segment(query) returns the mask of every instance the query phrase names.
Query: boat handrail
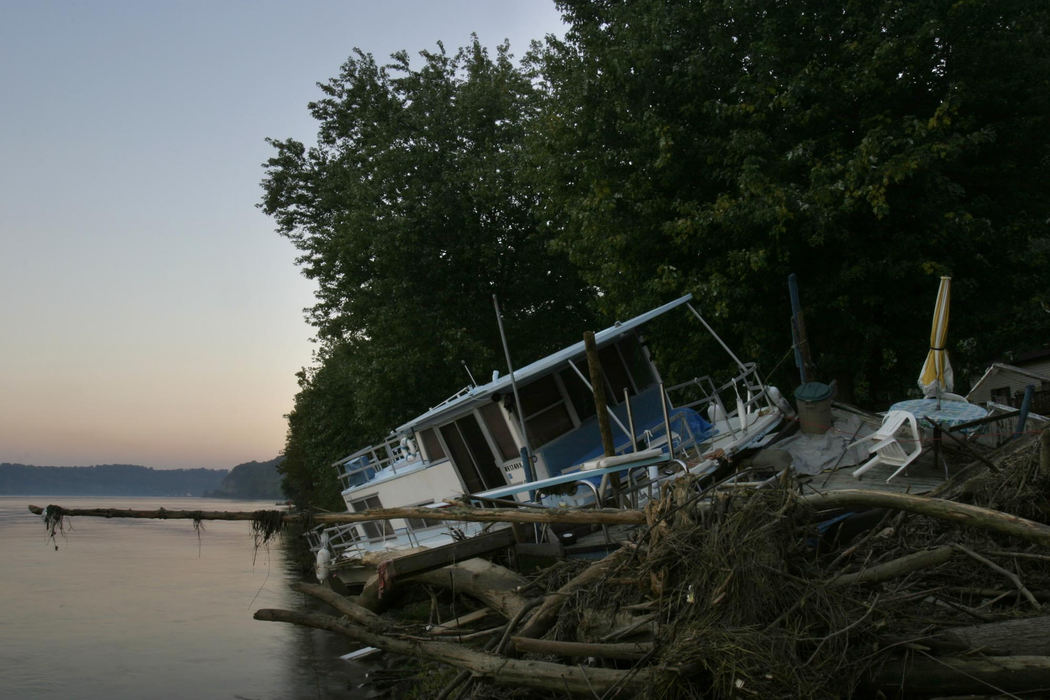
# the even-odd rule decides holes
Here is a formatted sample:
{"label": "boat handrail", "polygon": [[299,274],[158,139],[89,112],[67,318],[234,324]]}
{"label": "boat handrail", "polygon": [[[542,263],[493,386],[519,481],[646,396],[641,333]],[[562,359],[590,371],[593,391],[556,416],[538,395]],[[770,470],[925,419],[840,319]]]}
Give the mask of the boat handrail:
{"label": "boat handrail", "polygon": [[400,462],[410,463],[416,461],[409,458],[415,455],[408,453],[402,443],[405,436],[397,434],[391,434],[383,442],[365,447],[336,462],[335,466],[339,469],[338,477],[345,482],[354,475],[371,470],[376,473],[389,467],[396,475],[398,467]]}
{"label": "boat handrail", "polygon": [[440,408],[455,402],[474,391],[476,387],[472,385],[467,385],[449,397],[435,405],[429,408],[427,412]]}

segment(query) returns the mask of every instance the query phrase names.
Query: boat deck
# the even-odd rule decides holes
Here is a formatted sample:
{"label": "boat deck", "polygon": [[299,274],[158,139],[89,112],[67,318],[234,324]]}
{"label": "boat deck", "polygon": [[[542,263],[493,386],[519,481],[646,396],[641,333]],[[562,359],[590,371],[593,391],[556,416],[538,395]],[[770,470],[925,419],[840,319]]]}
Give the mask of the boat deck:
{"label": "boat deck", "polygon": [[[867,460],[867,449],[846,449],[857,433],[861,436],[876,430],[882,417],[864,414],[858,431],[855,416],[848,430],[829,431],[827,436],[831,458],[827,461],[833,466],[814,473],[796,473],[803,494],[843,490],[873,490],[924,495],[943,485],[945,481],[972,461],[972,457],[951,450],[935,451],[930,435],[923,434],[923,451],[915,461],[890,481],[885,481],[897,470],[896,466],[877,464],[858,478],[853,476],[854,471]],[[620,543],[630,540],[635,527],[616,526],[578,536],[573,543],[564,545],[566,554],[578,556],[597,556]],[[777,476],[776,468],[741,474],[749,481],[714,488],[758,488],[763,481],[774,482]],[[793,462],[789,451],[777,443],[766,452],[767,458],[765,463],[759,455],[752,456],[752,463],[776,464],[777,459],[768,460],[768,456],[775,451],[781,453],[776,457],[786,464]],[[820,436],[799,436],[802,443],[825,440]],[[813,463],[802,458],[803,470],[812,471],[804,465]]]}
{"label": "boat deck", "polygon": [[879,464],[868,471],[859,479],[852,476],[855,466],[846,467],[805,478],[802,484],[803,493],[853,489],[878,490],[899,493],[924,494],[934,490],[946,481],[944,464],[938,469],[934,467],[933,454],[925,451],[916,461],[903,472],[888,482],[885,480],[897,470],[895,466]]}

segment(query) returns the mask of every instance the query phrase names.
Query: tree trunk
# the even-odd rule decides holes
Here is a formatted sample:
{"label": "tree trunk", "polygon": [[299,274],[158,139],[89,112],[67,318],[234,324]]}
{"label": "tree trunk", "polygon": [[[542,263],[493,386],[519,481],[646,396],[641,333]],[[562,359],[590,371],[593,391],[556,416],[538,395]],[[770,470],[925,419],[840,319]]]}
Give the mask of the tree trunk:
{"label": "tree trunk", "polygon": [[[478,508],[458,506],[443,508],[406,507],[377,509],[350,513],[313,513],[309,519],[315,524],[343,524],[355,522],[408,518],[443,521],[587,524],[641,524],[645,522],[644,515],[638,511],[607,509]],[[143,510],[104,508],[86,509],[70,509],[54,506],[48,506],[58,508],[58,515],[115,518],[217,520],[249,521],[268,514],[279,514],[284,523],[298,522],[304,519],[300,514],[274,510],[249,512],[227,511]],[[28,509],[36,515],[42,515],[45,509],[31,504]],[[581,473],[582,479],[587,473]]]}
{"label": "tree trunk", "polygon": [[1032,690],[1042,690],[1050,687],[1050,656],[956,657],[913,657],[907,660],[888,664],[874,677],[873,686],[891,696],[926,694],[940,696],[970,694],[1001,696],[1003,692],[1016,693]]}
{"label": "tree trunk", "polygon": [[544,597],[544,601],[529,619],[525,627],[520,631],[519,636],[537,638],[542,636],[554,622],[562,606],[573,593],[581,588],[588,586],[605,576],[615,566],[621,562],[627,557],[631,550],[622,547],[590,566],[556,591]]}
{"label": "tree trunk", "polygon": [[[510,619],[527,603],[527,599],[518,592],[528,584],[527,580],[519,574],[483,559],[475,558],[439,569],[391,581],[384,584],[396,587],[407,583],[439,586],[460,594],[465,594],[477,599],[494,611]],[[378,574],[367,581],[356,601],[357,605],[373,611],[378,610],[381,605],[380,584],[381,578]]]}
{"label": "tree trunk", "polygon": [[945,630],[919,643],[931,645],[936,648],[945,647],[965,653],[981,653],[1000,656],[1020,655],[1027,656],[1043,656],[1050,657],[1050,616],[1039,616],[956,628]]}
{"label": "tree trunk", "polygon": [[375,632],[385,632],[390,626],[388,622],[373,612],[326,587],[315,584],[296,582],[291,585],[292,589],[320,600],[328,604],[347,617],[349,621]]}
{"label": "tree trunk", "polygon": [[608,659],[631,660],[639,660],[652,651],[654,645],[650,642],[605,643],[567,642],[548,640],[544,640],[518,636],[513,636],[511,641],[519,652],[574,657],[595,657]]}
{"label": "tree trunk", "polygon": [[828,581],[829,586],[843,586],[864,583],[878,582],[924,568],[936,566],[950,559],[955,550],[952,546],[948,545],[934,549],[921,551],[911,554],[853,573],[840,575]]}
{"label": "tree trunk", "polygon": [[842,490],[806,496],[802,499],[814,508],[823,509],[850,507],[892,508],[958,523],[970,527],[995,531],[1003,534],[1020,537],[1044,545],[1050,545],[1050,526],[991,509],[934,498],[882,491]]}
{"label": "tree trunk", "polygon": [[614,698],[617,690],[622,691],[622,697],[636,697],[652,679],[656,673],[651,670],[622,670],[569,666],[548,662],[511,659],[470,649],[462,645],[438,641],[405,640],[375,633],[328,615],[273,609],[260,609],[253,616],[258,620],[287,622],[335,632],[359,643],[407,656],[422,657],[465,669],[499,684],[553,690],[591,697],[608,693]]}

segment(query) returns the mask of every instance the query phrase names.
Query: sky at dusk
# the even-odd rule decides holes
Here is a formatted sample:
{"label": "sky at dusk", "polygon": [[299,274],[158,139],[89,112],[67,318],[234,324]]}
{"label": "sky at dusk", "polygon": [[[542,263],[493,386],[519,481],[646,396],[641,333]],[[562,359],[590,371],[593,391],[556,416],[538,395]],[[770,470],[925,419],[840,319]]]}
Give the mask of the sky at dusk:
{"label": "sky at dusk", "polygon": [[296,385],[295,372],[311,363],[311,331],[301,311],[312,303],[312,285],[293,264],[297,253],[257,208],[268,137],[313,141],[316,128],[305,107],[357,46],[380,60],[403,48],[413,55],[442,41],[450,52],[469,42],[472,31],[490,48],[507,39],[519,59],[532,39],[565,31],[553,3],[546,0],[346,0],[339,2],[92,0],[88,1],[0,0],[0,461],[42,465],[142,464],[147,466],[228,468],[245,461],[271,459],[281,451]]}

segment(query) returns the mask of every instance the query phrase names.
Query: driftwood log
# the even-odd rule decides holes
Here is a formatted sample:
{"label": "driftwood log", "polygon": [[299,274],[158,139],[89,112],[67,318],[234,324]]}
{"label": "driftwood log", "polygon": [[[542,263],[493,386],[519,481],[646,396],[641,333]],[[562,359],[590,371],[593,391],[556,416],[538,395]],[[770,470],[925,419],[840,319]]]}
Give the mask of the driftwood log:
{"label": "driftwood log", "polygon": [[[395,580],[391,584],[395,586],[410,584],[424,584],[442,587],[459,594],[466,594],[480,601],[489,608],[508,619],[514,617],[529,601],[518,592],[529,583],[524,577],[506,568],[483,559],[475,558],[439,569]],[[356,601],[360,607],[373,611],[380,609],[380,576],[376,574],[367,581]]]}
{"label": "driftwood log", "polygon": [[1018,655],[1050,657],[1050,616],[1038,616],[950,629],[942,632],[919,643],[936,648],[945,648],[969,654],[980,653],[996,656]]}
{"label": "driftwood log", "polygon": [[591,585],[608,574],[616,566],[626,559],[631,550],[622,547],[593,564],[569,581],[556,591],[546,596],[541,604],[531,616],[525,626],[518,634],[522,637],[541,637],[556,620],[559,610],[574,592]]}
{"label": "driftwood log", "polygon": [[952,557],[956,549],[949,544],[935,549],[925,550],[904,556],[854,573],[842,574],[829,581],[827,585],[836,586],[841,586],[882,581],[943,563]]}
{"label": "driftwood log", "polygon": [[573,642],[535,639],[527,637],[513,636],[511,641],[519,652],[570,657],[595,657],[608,659],[631,660],[638,660],[643,658],[654,649],[652,642],[603,643]]}
{"label": "driftwood log", "polygon": [[324,586],[301,582],[296,582],[291,585],[292,590],[311,596],[328,604],[344,615],[349,622],[360,625],[375,632],[385,632],[389,627],[389,623],[381,617],[373,612]]}
{"label": "driftwood log", "polygon": [[996,510],[947,500],[883,491],[841,490],[806,496],[804,500],[814,508],[823,509],[863,507],[895,509],[953,522],[966,526],[994,531],[1002,534],[1019,537],[1044,545],[1050,545],[1050,526]]}
{"label": "driftwood log", "polygon": [[285,622],[331,631],[360,643],[394,653],[437,661],[463,669],[502,685],[543,689],[556,689],[577,695],[615,697],[636,697],[657,671],[651,669],[622,670],[565,665],[551,662],[511,659],[498,655],[475,650],[460,644],[438,641],[407,640],[375,632],[328,615],[275,609],[260,609],[254,615],[254,619]]}
{"label": "driftwood log", "polygon": [[[113,518],[216,520],[250,521],[258,518],[260,513],[280,513],[284,523],[308,521],[313,523],[330,525],[369,521],[407,518],[444,521],[576,524],[644,524],[645,516],[639,511],[611,509],[559,508],[479,508],[460,506],[451,506],[446,508],[409,507],[376,509],[358,512],[298,514],[281,511],[196,511],[160,509],[152,510],[118,509],[110,508],[76,509],[58,507],[58,515]],[[46,508],[30,505],[28,510],[38,515],[44,514]]]}
{"label": "driftwood log", "polygon": [[1001,697],[1003,693],[1026,693],[1050,688],[1050,657],[1020,655],[981,657],[911,655],[907,660],[888,663],[875,678],[872,686],[894,696],[905,695],[933,695],[938,696],[978,694],[983,697],[992,696]]}

